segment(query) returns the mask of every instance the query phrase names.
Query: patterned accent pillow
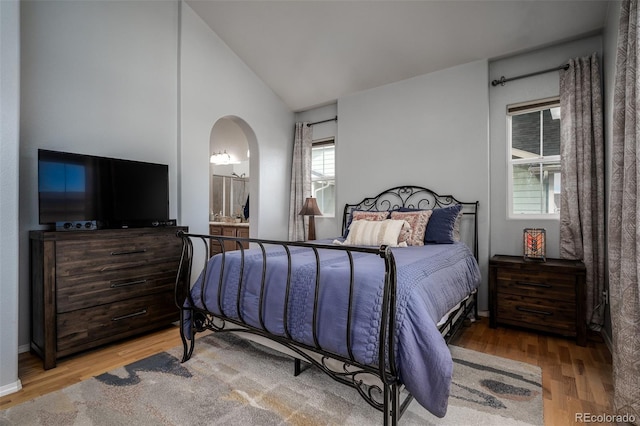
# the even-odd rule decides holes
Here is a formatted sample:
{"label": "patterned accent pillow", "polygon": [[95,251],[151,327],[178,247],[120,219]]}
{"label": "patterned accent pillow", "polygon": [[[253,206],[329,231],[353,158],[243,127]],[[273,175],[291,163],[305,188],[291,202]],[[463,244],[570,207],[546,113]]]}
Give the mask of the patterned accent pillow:
{"label": "patterned accent pillow", "polygon": [[395,220],[404,220],[408,222],[411,228],[411,233],[409,238],[407,238],[407,245],[412,246],[420,246],[424,245],[424,239],[427,225],[432,214],[432,210],[424,210],[420,211],[406,212],[393,211],[391,214],[391,218]]}
{"label": "patterned accent pillow", "polygon": [[405,220],[395,220],[388,219],[380,221],[360,220],[354,220],[351,225],[347,238],[342,244],[346,245],[365,246],[374,246],[387,245],[393,247],[399,247],[406,246],[407,244],[398,242],[399,236],[402,229],[405,224]]}
{"label": "patterned accent pillow", "polygon": [[390,216],[388,211],[369,211],[355,210],[351,212],[343,237],[347,238],[352,222],[358,220],[381,221],[386,219]]}
{"label": "patterned accent pillow", "polygon": [[370,211],[353,211],[353,220],[381,221],[388,218],[389,212],[387,211],[378,212]]}

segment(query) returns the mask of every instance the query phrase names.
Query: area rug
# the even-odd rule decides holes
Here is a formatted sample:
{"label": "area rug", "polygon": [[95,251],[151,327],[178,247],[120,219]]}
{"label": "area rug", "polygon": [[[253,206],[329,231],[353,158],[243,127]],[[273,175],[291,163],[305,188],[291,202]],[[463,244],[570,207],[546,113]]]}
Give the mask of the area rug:
{"label": "area rug", "polygon": [[[297,377],[293,376],[292,359],[272,350],[229,334],[217,334],[199,338],[192,359],[184,364],[180,363],[181,347],[161,353],[0,412],[0,425],[371,425],[382,424],[382,413],[369,406],[353,388],[339,384],[316,368],[310,368]],[[538,367],[451,346],[454,363],[454,375],[447,414],[444,418],[436,418],[414,401],[400,421],[400,425],[543,425],[541,371]]]}

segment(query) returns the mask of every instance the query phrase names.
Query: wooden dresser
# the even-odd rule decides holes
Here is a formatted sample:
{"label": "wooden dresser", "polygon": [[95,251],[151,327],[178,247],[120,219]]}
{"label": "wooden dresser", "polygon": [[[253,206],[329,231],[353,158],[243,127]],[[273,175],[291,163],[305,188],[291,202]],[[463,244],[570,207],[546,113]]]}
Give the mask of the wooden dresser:
{"label": "wooden dresser", "polygon": [[577,345],[586,346],[585,289],[585,265],[580,261],[553,259],[548,259],[544,262],[529,261],[517,256],[496,255],[491,258],[489,264],[489,287],[490,325],[493,329],[499,325],[512,325],[576,338]]}
{"label": "wooden dresser", "polygon": [[[219,236],[241,238],[249,238],[249,224],[247,223],[210,222],[209,229],[210,235]],[[212,239],[210,243],[210,255],[212,256],[222,252],[222,246],[216,240]],[[234,241],[225,241],[224,244],[225,251],[230,251],[239,249],[238,244]],[[245,248],[249,248],[249,244],[243,241],[242,246]]]}
{"label": "wooden dresser", "polygon": [[181,253],[181,240],[175,233],[184,227],[80,231],[30,231],[31,268],[31,350],[43,358],[45,370],[55,367],[57,359],[110,342],[167,325],[179,319],[179,312],[174,301],[174,286]]}

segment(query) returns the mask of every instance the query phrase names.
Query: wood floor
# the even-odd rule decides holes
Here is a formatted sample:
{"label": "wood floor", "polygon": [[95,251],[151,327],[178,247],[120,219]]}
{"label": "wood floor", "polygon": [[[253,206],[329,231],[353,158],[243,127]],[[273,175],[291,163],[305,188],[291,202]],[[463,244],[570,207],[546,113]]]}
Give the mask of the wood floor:
{"label": "wood floor", "polygon": [[[545,426],[578,424],[575,413],[612,414],[612,401],[613,389],[611,377],[611,359],[608,349],[599,336],[591,336],[586,347],[579,347],[571,340],[507,328],[489,329],[487,317],[463,329],[452,344],[498,356],[537,365],[542,368],[542,377]],[[19,358],[19,375],[23,387],[21,391],[0,398],[0,409],[4,409],[67,386],[181,344],[177,327],[169,327],[158,332],[61,360],[56,368],[44,372],[40,359],[28,353],[21,354]]]}
{"label": "wood floor", "polygon": [[467,327],[451,344],[502,357],[537,365],[542,368],[543,405],[545,426],[583,424],[576,419],[576,413],[588,413],[592,415],[613,414],[613,395],[611,355],[606,345],[598,334],[590,334],[586,347],[577,346],[573,340],[503,327],[492,329],[488,327],[488,318],[482,318],[480,322]]}

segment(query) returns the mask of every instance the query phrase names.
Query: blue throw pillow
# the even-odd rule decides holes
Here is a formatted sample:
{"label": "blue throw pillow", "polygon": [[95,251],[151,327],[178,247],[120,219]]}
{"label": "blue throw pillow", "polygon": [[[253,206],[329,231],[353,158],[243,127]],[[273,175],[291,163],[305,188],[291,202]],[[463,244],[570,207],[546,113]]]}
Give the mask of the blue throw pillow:
{"label": "blue throw pillow", "polygon": [[449,207],[434,209],[432,214],[429,220],[425,234],[425,243],[436,244],[451,244],[455,242],[454,235],[454,228],[456,220],[462,208],[462,205],[458,204]]}

